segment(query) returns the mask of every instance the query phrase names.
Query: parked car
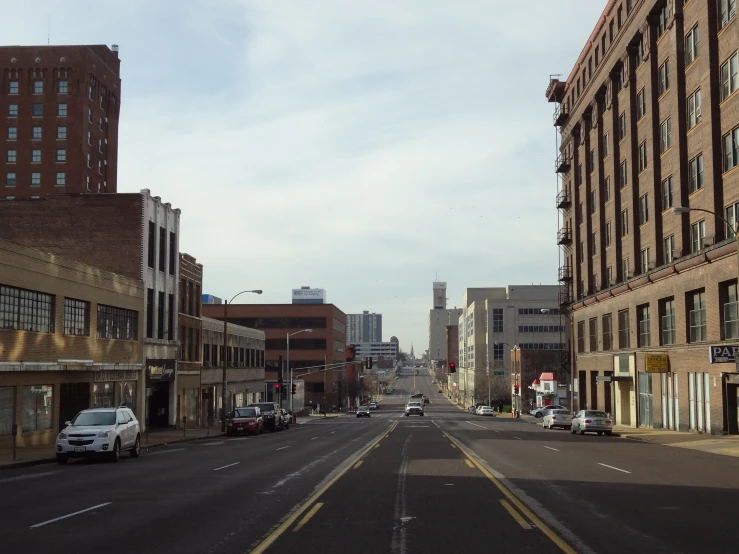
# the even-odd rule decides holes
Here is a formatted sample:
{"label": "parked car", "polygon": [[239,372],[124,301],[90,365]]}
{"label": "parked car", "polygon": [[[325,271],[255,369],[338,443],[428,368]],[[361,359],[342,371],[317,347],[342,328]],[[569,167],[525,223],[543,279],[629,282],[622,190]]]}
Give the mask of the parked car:
{"label": "parked car", "polygon": [[598,435],[604,435],[612,436],[612,421],[606,412],[601,411],[581,410],[574,415],[571,424],[571,434],[579,433],[581,435],[587,432],[597,432]]}
{"label": "parked car", "polygon": [[227,420],[227,428],[226,435],[230,436],[241,433],[258,434],[264,433],[264,420],[258,407],[245,407],[243,408],[236,408]]}
{"label": "parked car", "polygon": [[443,393],[443,392],[441,388],[439,388],[438,393]]}
{"label": "parked car", "polygon": [[529,414],[539,418],[544,417],[546,410],[564,409],[568,409],[564,406],[558,405],[549,405],[547,406],[539,407],[535,407]]}
{"label": "parked car", "polygon": [[378,402],[374,401],[370,401],[368,406],[370,410],[376,410],[380,407],[379,406]]}
{"label": "parked car", "polygon": [[424,416],[424,410],[422,402],[417,400],[410,400],[406,406],[405,411],[405,416],[407,417],[411,415],[415,415]]}
{"label": "parked car", "polygon": [[478,415],[483,416],[494,416],[494,410],[489,406],[481,406],[478,410]]}
{"label": "parked car", "polygon": [[422,398],[425,396],[421,393],[418,393],[411,395],[411,398],[415,399],[418,398]]}
{"label": "parked car", "polygon": [[430,402],[429,398],[428,397],[424,395],[423,397],[422,395],[422,400],[424,404],[429,404]]}
{"label": "parked car", "polygon": [[77,414],[73,420],[65,422],[66,427],[58,434],[56,441],[56,456],[59,464],[66,464],[70,457],[104,456],[115,462],[119,461],[122,450],[128,450],[132,458],[138,457],[140,453],[140,425],[132,411],[124,406],[117,408],[103,408],[83,410]]}
{"label": "parked car", "polygon": [[475,406],[471,406],[468,408],[468,412],[471,414],[477,414],[477,407]]}
{"label": "parked car", "polygon": [[259,408],[263,419],[265,431],[266,430],[273,432],[280,431],[289,427],[289,423],[283,414],[281,409],[278,404],[269,402],[263,402],[250,404],[246,407],[255,407]]}
{"label": "parked car", "polygon": [[356,416],[357,418],[362,417],[371,417],[370,408],[367,406],[360,406],[357,410]]}
{"label": "parked car", "polygon": [[566,429],[571,428],[573,417],[569,410],[561,409],[553,409],[547,411],[543,418],[543,422],[542,424],[544,428],[552,429],[558,427]]}

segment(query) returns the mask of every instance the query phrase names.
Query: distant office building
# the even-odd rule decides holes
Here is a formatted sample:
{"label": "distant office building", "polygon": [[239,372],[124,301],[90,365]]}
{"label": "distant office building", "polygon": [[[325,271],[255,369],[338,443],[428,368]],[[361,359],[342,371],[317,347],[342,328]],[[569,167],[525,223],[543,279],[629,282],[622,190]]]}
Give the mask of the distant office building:
{"label": "distant office building", "polygon": [[434,281],[433,284],[433,305],[434,309],[446,309],[446,298],[447,286],[446,282]]}
{"label": "distant office building", "polygon": [[379,357],[392,357],[393,359],[397,358],[398,352],[397,343],[393,342],[361,342],[357,343],[354,343],[356,355],[356,357],[361,359],[372,358],[375,360]]}
{"label": "distant office building", "polygon": [[313,289],[308,286],[303,286],[299,289],[292,289],[292,304],[326,304],[326,291],[323,289]]}
{"label": "distant office building", "polygon": [[211,305],[216,304],[221,304],[223,303],[222,299],[213,295],[209,294],[203,294],[202,297],[202,304],[207,304]]}
{"label": "distant office building", "polygon": [[361,314],[347,314],[347,343],[378,342],[382,342],[382,315],[365,311]]}
{"label": "distant office building", "polygon": [[397,344],[397,350],[399,354],[400,352],[399,339],[395,336],[393,336],[390,338],[390,342],[393,342]]}
{"label": "distant office building", "polygon": [[462,313],[462,309],[454,308],[452,309],[432,309],[429,313],[429,360],[433,362],[442,362],[447,359],[446,334],[446,329],[448,325],[454,325],[458,322],[459,318]]}

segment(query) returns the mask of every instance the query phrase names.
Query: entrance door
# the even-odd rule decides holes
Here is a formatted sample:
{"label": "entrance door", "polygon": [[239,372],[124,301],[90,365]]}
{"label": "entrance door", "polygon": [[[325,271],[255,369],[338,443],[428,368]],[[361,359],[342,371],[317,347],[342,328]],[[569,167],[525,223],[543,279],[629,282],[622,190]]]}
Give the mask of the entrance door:
{"label": "entrance door", "polygon": [[149,398],[149,412],[148,410],[149,424],[152,427],[167,427],[169,420],[169,382],[155,383],[151,385],[151,395]]}
{"label": "entrance door", "polygon": [[591,387],[590,388],[590,409],[594,410],[598,409],[597,379],[598,373],[597,371],[590,371],[590,377],[591,381],[590,382]]}
{"label": "entrance door", "polygon": [[[605,411],[613,418],[612,397],[612,381],[604,381],[604,401]],[[613,375],[613,371],[605,371],[604,375],[608,377]]]}
{"label": "entrance door", "polygon": [[653,426],[653,404],[652,381],[652,375],[645,372],[639,372],[639,394],[640,426],[652,428]]}
{"label": "entrance door", "polygon": [[578,392],[579,408],[580,410],[587,409],[587,396],[586,371],[579,371],[578,376]]}
{"label": "entrance door", "polygon": [[60,403],[59,430],[64,429],[64,422],[71,420],[81,411],[90,407],[90,383],[63,383],[60,387]]}

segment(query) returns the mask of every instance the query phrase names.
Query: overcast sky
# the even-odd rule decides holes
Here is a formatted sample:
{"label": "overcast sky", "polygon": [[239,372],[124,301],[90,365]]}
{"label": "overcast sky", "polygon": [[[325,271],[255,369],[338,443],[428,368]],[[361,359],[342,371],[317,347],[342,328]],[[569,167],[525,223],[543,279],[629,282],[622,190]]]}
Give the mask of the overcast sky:
{"label": "overcast sky", "polygon": [[3,44],[46,44],[49,15],[51,44],[119,44],[123,85],[119,145],[119,192],[131,192],[146,188],[182,210],[181,248],[204,264],[205,292],[228,297],[247,287],[266,290],[257,302],[290,303],[290,290],[305,285],[326,288],[329,301],[348,314],[368,310],[383,314],[384,341],[397,334],[405,351],[413,341],[417,355],[428,347],[428,317],[435,275],[448,282],[449,305],[461,305],[463,288],[556,282],[557,267],[553,108],[543,96],[551,73],[568,75],[607,0],[374,0],[123,0],[116,2],[77,0],[9,0],[3,3],[0,30]]}

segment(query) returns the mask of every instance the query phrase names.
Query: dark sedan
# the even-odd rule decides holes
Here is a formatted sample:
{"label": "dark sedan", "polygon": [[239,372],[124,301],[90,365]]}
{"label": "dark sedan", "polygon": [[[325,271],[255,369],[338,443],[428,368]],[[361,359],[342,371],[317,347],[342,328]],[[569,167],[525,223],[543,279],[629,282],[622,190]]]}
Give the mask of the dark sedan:
{"label": "dark sedan", "polygon": [[362,417],[371,417],[371,415],[370,410],[368,406],[360,406],[357,410],[356,416],[357,418]]}

